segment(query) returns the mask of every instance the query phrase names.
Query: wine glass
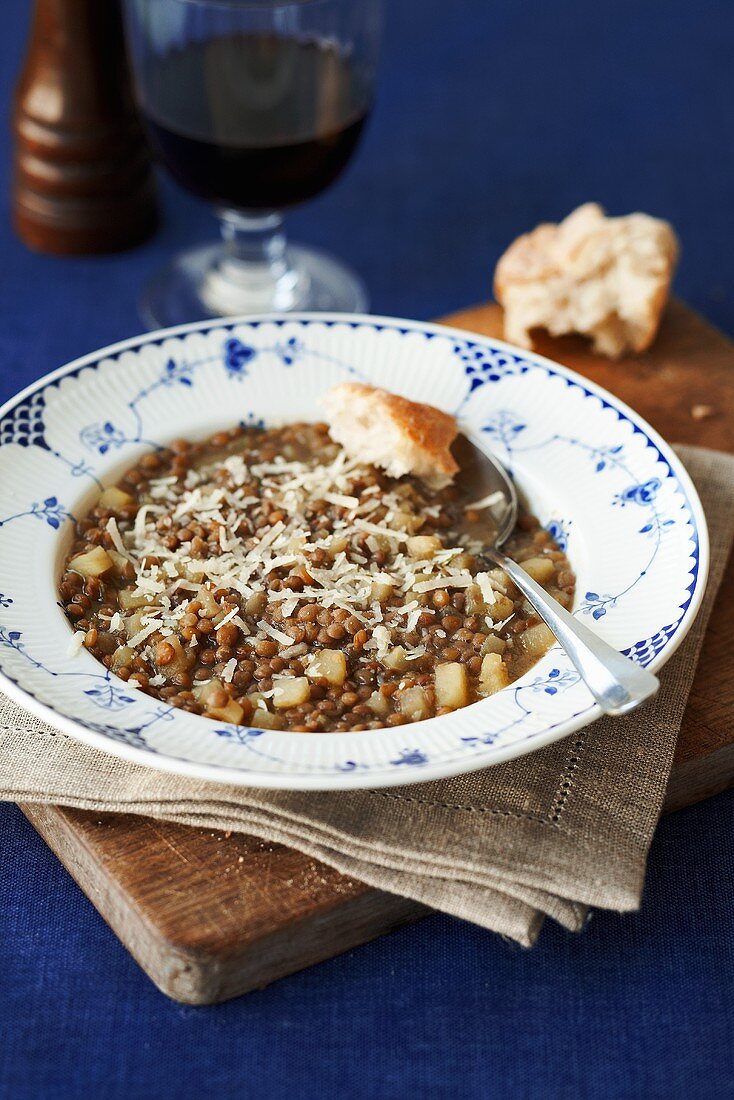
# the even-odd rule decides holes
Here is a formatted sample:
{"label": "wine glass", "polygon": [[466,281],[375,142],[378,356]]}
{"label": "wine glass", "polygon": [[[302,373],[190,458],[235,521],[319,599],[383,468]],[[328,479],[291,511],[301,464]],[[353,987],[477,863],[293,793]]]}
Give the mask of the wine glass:
{"label": "wine glass", "polygon": [[155,328],[215,316],[289,310],[365,311],[368,299],[361,279],[338,260],[319,251],[285,242],[282,211],[317,195],[339,176],[356,148],[372,104],[382,18],[382,0],[125,0],[126,28],[138,101],[153,147],[173,178],[190,192],[212,204],[220,219],[222,241],[183,252],[148,286],[140,304],[145,323]]}

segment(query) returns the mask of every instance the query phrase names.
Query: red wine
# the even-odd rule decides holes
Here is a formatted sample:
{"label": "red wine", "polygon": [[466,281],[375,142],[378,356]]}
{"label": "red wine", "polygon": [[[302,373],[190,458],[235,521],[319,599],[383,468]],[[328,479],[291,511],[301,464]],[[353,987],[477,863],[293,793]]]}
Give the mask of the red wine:
{"label": "red wine", "polygon": [[183,187],[211,203],[247,211],[280,209],[305,201],[329,186],[344,169],[359,139],[370,105],[364,81],[337,47],[321,41],[262,34],[220,37],[190,44],[159,59],[146,75],[145,118],[153,144],[170,173]]}

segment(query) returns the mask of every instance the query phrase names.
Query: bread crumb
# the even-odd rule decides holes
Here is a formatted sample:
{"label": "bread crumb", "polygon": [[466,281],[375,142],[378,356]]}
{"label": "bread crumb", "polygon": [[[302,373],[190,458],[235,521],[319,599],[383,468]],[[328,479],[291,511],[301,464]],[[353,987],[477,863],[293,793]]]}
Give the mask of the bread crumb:
{"label": "bread crumb", "polygon": [[705,404],[696,404],[691,407],[690,412],[692,419],[699,421],[711,418],[715,415],[716,411],[713,406]]}

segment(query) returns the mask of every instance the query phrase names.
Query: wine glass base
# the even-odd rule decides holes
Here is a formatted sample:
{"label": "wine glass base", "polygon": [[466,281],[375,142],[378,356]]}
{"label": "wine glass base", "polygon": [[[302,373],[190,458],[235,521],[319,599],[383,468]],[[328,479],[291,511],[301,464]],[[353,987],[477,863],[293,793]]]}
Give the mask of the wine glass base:
{"label": "wine glass base", "polygon": [[274,312],[305,311],[328,312],[367,312],[368,297],[365,285],[356,273],[336,259],[315,249],[288,244],[281,269],[274,274],[272,268],[256,265],[242,265],[232,261],[223,243],[198,247],[181,253],[148,284],[140,299],[139,308],[143,323],[151,330],[190,322],[227,316]]}

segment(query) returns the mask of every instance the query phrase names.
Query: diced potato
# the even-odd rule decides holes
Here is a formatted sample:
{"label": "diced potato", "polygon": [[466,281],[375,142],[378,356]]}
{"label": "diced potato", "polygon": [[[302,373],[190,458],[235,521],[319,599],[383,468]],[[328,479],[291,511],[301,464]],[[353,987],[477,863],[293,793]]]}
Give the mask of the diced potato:
{"label": "diced potato", "polygon": [[392,527],[414,533],[423,525],[424,521],[423,517],[408,511],[395,511],[392,520],[389,522]]}
{"label": "diced potato", "polygon": [[565,609],[570,610],[573,603],[573,599],[572,595],[558,588],[549,585],[545,588],[549,595],[562,605]]}
{"label": "diced potato", "polygon": [[440,707],[449,707],[457,709],[468,704],[469,700],[469,695],[467,675],[464,665],[457,662],[436,665],[435,673],[436,704]]}
{"label": "diced potato", "polygon": [[131,614],[123,618],[123,626],[128,637],[131,638],[139,632],[143,628],[142,618],[146,612],[146,608],[139,608]]}
{"label": "diced potato", "polygon": [[211,591],[206,586],[202,585],[194,597],[201,605],[202,609],[205,613],[206,617],[212,619],[221,612],[221,608],[213,596]]}
{"label": "diced potato", "polygon": [[98,501],[99,505],[114,512],[134,502],[132,496],[124,491],[114,486],[105,489],[102,493]]}
{"label": "diced potato", "polygon": [[185,563],[184,572],[185,577],[194,583],[200,582],[205,575],[205,564],[202,562],[198,562],[194,560]]}
{"label": "diced potato", "polygon": [[406,652],[405,648],[401,646],[396,646],[387,652],[382,662],[384,666],[390,669],[399,671],[403,670],[407,667]]}
{"label": "diced potato", "polygon": [[513,602],[510,598],[497,592],[495,601],[488,609],[488,613],[495,623],[502,622],[514,613],[515,607]]}
{"label": "diced potato", "polygon": [[386,717],[390,710],[390,704],[388,699],[381,691],[377,690],[367,699],[366,704],[375,715],[379,717]]}
{"label": "diced potato", "polygon": [[493,634],[490,633],[483,644],[481,650],[482,655],[489,654],[503,654],[507,647],[506,641]]}
{"label": "diced potato", "polygon": [[207,715],[215,719],[231,724],[241,724],[244,714],[244,710],[242,706],[232,698],[224,707],[207,709]]}
{"label": "diced potato", "polygon": [[429,706],[427,697],[422,687],[418,686],[414,686],[406,689],[399,695],[399,711],[412,721],[416,721],[424,719],[429,716]]}
{"label": "diced potato", "polygon": [[468,615],[484,614],[487,613],[487,608],[479,586],[473,584],[466,589],[465,594],[465,610]]}
{"label": "diced potato", "polygon": [[214,692],[220,692],[224,690],[221,682],[217,679],[212,679],[206,683],[195,685],[192,690],[197,699],[206,706],[209,699]]}
{"label": "diced potato", "polygon": [[451,562],[452,566],[461,569],[472,570],[476,565],[476,560],[475,556],[469,553],[465,552],[454,557]]}
{"label": "diced potato", "polygon": [[440,538],[434,535],[426,535],[422,536],[414,536],[407,539],[407,548],[409,556],[414,559],[429,559],[434,557],[436,553],[442,549],[443,545]]}
{"label": "diced potato", "polygon": [[483,659],[479,677],[479,691],[484,696],[489,696],[496,693],[509,684],[508,671],[499,653],[487,653]]}
{"label": "diced potato", "polygon": [[261,692],[254,692],[247,695],[247,699],[252,703],[253,707],[252,715],[249,721],[250,726],[266,729],[283,729],[285,726],[285,717],[279,714],[275,714],[268,709],[267,702]]}
{"label": "diced potato", "polygon": [[340,685],[344,683],[347,669],[345,654],[340,650],[332,650],[324,649],[317,653],[307,669],[307,676],[312,679],[323,678],[333,685]]}
{"label": "diced potato", "polygon": [[336,536],[329,542],[328,551],[334,558],[340,553],[345,551],[349,544],[349,540],[344,536]]}
{"label": "diced potato", "polygon": [[113,563],[114,573],[121,577],[132,579],[134,575],[132,564],[126,556],[111,548],[108,553]]}
{"label": "diced potato", "polygon": [[71,559],[69,563],[69,568],[85,577],[100,577],[113,568],[113,560],[102,546],[95,546],[90,550]]}
{"label": "diced potato", "polygon": [[166,665],[158,666],[160,673],[168,680],[174,680],[180,675],[188,671],[195,658],[191,654],[187,653],[179,637],[174,635],[165,638],[165,641],[171,645],[175,652],[174,658]]}
{"label": "diced potato", "polygon": [[115,671],[124,665],[128,664],[135,657],[136,653],[131,647],[125,646],[120,646],[115,651],[113,655],[112,666],[112,670]]}
{"label": "diced potato", "polygon": [[302,704],[310,699],[310,686],[306,677],[295,677],[291,678],[274,678],[273,685],[275,692],[273,699],[273,705],[278,709],[283,709]]}
{"label": "diced potato", "polygon": [[555,573],[554,563],[548,557],[533,557],[522,562],[522,568],[528,575],[538,583],[542,585],[547,583],[554,577]]}
{"label": "diced potato", "polygon": [[538,659],[555,643],[555,638],[549,627],[543,622],[527,629],[516,637],[516,643],[529,658]]}
{"label": "diced potato", "polygon": [[371,596],[371,600],[383,603],[387,602],[393,594],[393,586],[385,582],[376,581],[372,583]]}
{"label": "diced potato", "polygon": [[495,568],[489,571],[488,575],[493,588],[507,596],[513,598],[518,595],[518,589],[506,573],[501,568]]}
{"label": "diced potato", "polygon": [[256,592],[246,600],[245,609],[248,615],[259,618],[267,605],[267,594],[263,591]]}
{"label": "diced potato", "polygon": [[284,716],[273,713],[263,708],[258,708],[254,713],[250,721],[253,726],[264,729],[269,729],[282,730],[285,726],[285,720]]}
{"label": "diced potato", "polygon": [[390,553],[391,549],[394,545],[394,541],[384,535],[370,534],[367,540],[367,545],[371,552],[376,553],[381,551],[385,553]]}
{"label": "diced potato", "polygon": [[126,589],[122,589],[119,593],[118,600],[120,607],[123,611],[129,611],[134,610],[151,605],[151,597],[145,594],[135,595]]}

